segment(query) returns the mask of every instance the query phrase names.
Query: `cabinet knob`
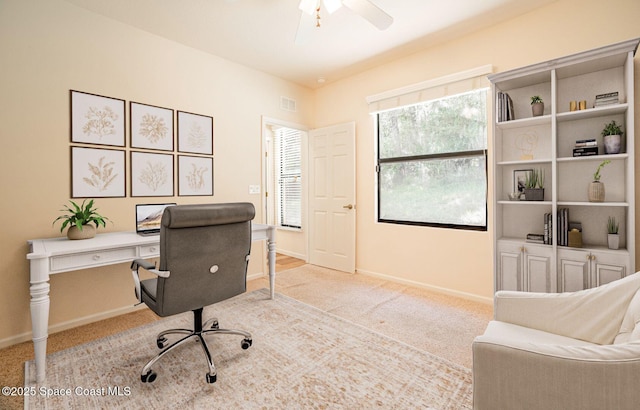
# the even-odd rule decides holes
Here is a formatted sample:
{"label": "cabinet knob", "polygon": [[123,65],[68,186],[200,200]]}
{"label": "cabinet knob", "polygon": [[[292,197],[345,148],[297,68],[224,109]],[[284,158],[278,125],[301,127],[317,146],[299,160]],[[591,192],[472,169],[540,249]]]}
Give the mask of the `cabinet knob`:
{"label": "cabinet knob", "polygon": [[100,260],[101,256],[99,254],[95,254],[93,257],[93,260],[97,261]]}

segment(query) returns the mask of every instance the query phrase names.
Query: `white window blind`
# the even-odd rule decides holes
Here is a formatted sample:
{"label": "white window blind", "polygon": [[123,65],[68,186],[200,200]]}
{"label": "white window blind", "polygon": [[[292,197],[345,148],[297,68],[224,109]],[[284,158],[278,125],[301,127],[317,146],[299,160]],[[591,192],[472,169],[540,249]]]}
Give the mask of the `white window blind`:
{"label": "white window blind", "polygon": [[367,97],[366,100],[369,106],[369,110],[371,114],[389,110],[455,95],[473,90],[489,87],[487,75],[493,72],[493,65],[486,65],[464,71],[403,87]]}
{"label": "white window blind", "polygon": [[276,195],[276,212],[278,225],[285,227],[297,228],[301,228],[302,183],[301,174],[301,131],[289,128],[282,127],[275,130],[274,135],[274,152],[275,156],[274,167],[274,171]]}

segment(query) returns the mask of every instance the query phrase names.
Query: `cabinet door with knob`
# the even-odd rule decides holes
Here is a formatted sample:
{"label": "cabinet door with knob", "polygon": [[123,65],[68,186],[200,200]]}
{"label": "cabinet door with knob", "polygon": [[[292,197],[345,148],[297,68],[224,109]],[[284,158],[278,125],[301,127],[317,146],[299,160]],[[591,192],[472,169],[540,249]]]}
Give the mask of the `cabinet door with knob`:
{"label": "cabinet door with knob", "polygon": [[591,251],[572,249],[558,249],[558,292],[569,292],[581,290],[602,285],[624,277],[628,274],[630,267],[621,263],[621,258],[614,252],[604,251]]}
{"label": "cabinet door with knob", "polygon": [[549,246],[507,241],[500,241],[498,244],[498,266],[496,280],[496,290],[507,290],[541,292],[556,292],[556,282],[553,277],[552,268],[552,250]]}

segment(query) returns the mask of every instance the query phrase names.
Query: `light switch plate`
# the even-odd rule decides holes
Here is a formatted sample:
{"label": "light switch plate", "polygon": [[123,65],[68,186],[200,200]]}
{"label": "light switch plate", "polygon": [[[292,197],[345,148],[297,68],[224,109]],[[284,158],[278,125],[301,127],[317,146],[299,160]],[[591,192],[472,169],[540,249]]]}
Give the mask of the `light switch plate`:
{"label": "light switch plate", "polygon": [[260,194],[261,188],[260,190],[260,185],[249,185],[249,194]]}

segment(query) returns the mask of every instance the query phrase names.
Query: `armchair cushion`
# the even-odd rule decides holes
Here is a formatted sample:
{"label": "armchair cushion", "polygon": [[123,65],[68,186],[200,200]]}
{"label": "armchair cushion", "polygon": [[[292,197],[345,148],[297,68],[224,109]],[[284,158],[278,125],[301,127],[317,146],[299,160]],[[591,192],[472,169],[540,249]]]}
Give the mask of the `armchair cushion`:
{"label": "armchair cushion", "polygon": [[618,334],[614,340],[614,344],[626,343],[629,342],[640,341],[640,291],[635,294],[635,295],[630,303],[626,313],[624,317]]}

